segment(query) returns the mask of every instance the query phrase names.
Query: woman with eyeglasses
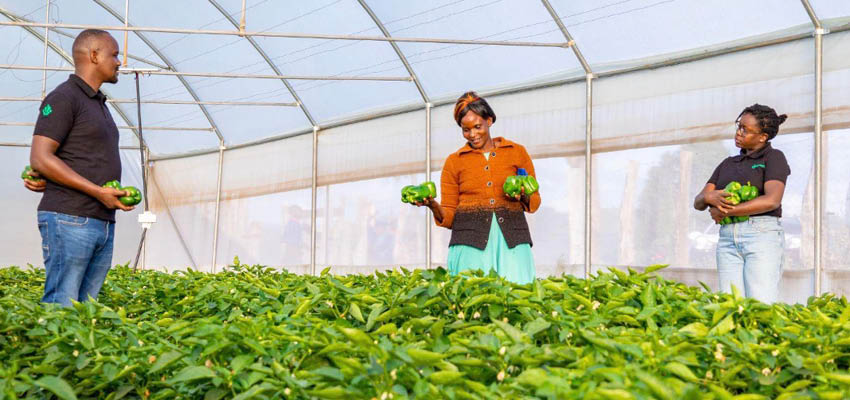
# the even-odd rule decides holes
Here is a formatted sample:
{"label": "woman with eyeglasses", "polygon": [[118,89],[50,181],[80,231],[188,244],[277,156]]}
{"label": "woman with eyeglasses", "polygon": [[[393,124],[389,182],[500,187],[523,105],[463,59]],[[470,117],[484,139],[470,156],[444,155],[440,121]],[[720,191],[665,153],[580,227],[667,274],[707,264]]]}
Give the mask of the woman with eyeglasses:
{"label": "woman with eyeglasses", "polygon": [[[746,221],[729,223],[721,226],[716,253],[720,290],[729,293],[733,284],[745,295],[766,303],[772,303],[778,301],[779,283],[781,279],[784,250],[784,232],[780,222],[782,210],[781,205],[787,178],[790,174],[790,168],[782,151],[773,148],[770,142],[777,134],[780,126],[787,118],[786,114],[778,115],[774,109],[764,105],[755,104],[741,111],[736,122],[735,143],[741,154],[724,159],[715,170],[702,191],[695,197],[694,206],[699,211],[709,209],[712,219],[719,224],[725,217],[749,217]],[[732,181],[755,186],[758,190],[758,196],[751,200],[734,205],[730,194],[723,190]]]}

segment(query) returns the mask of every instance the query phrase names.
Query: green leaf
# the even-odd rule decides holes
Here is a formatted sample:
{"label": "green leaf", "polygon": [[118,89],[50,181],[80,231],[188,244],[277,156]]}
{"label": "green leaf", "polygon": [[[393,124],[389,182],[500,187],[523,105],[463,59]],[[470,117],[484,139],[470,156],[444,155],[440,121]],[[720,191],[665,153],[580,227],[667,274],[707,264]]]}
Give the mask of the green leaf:
{"label": "green leaf", "polygon": [[366,322],[362,314],[360,307],[355,303],[351,303],[350,310],[350,314],[358,321],[362,323]]}
{"label": "green leaf", "polygon": [[161,355],[156,361],[153,366],[149,371],[149,373],[156,373],[172,364],[176,361],[183,357],[183,353],[176,351],[171,351]]}
{"label": "green leaf", "polygon": [[735,328],[734,317],[733,319],[733,314],[729,314],[721,321],[710,330],[709,333],[711,335],[721,336],[726,334]]}
{"label": "green leaf", "polygon": [[515,327],[507,323],[498,320],[494,320],[493,323],[506,333],[515,343],[519,343],[530,342],[529,337],[524,333]]}
{"label": "green leaf", "polygon": [[189,366],[184,368],[176,374],[177,375],[170,380],[171,383],[189,382],[202,379],[206,379],[215,377],[215,373],[207,367],[203,366]]}
{"label": "green leaf", "polygon": [[698,382],[699,380],[689,368],[685,365],[678,362],[668,362],[664,367],[664,369],[680,378],[690,382]]}
{"label": "green leaf", "polygon": [[703,337],[708,334],[709,330],[703,323],[699,322],[696,322],[689,324],[679,330],[680,333],[684,333],[689,334],[696,337]]}
{"label": "green leaf", "polygon": [[43,376],[34,382],[35,385],[49,391],[62,400],[76,400],[77,398],[75,393],[71,386],[63,379],[55,376]]}
{"label": "green leaf", "polygon": [[525,326],[523,330],[525,333],[532,337],[538,333],[543,331],[549,328],[552,324],[539,317],[532,321]]}

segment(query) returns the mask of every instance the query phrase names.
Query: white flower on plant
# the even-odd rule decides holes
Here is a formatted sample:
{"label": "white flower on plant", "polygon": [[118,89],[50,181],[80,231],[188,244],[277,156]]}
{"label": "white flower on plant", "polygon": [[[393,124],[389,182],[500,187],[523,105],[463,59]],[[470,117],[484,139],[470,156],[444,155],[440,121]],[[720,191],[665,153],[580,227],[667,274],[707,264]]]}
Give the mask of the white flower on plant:
{"label": "white flower on plant", "polygon": [[497,380],[500,382],[504,380],[505,376],[506,375],[504,370],[503,370],[499,372],[497,376]]}
{"label": "white flower on plant", "polygon": [[597,310],[601,305],[602,304],[598,301],[594,301],[592,304],[592,308],[593,310]]}
{"label": "white flower on plant", "polygon": [[772,351],[774,352],[770,353],[775,357],[779,355],[780,353],[781,352],[777,349],[775,350]]}
{"label": "white flower on plant", "polygon": [[765,368],[760,372],[765,376],[769,376],[771,373],[771,369],[769,368]]}
{"label": "white flower on plant", "polygon": [[499,354],[500,356],[504,356],[506,352],[506,348],[507,347],[503,346],[499,349]]}
{"label": "white flower on plant", "polygon": [[553,309],[552,313],[552,317],[554,318],[558,316],[558,315],[557,311],[554,311]]}
{"label": "white flower on plant", "polygon": [[290,396],[291,394],[291,390],[290,388],[286,388],[284,389],[284,393],[286,396]]}
{"label": "white flower on plant", "polygon": [[457,318],[463,320],[464,318],[465,317],[463,312],[462,311],[458,313]]}
{"label": "white flower on plant", "polygon": [[473,319],[477,319],[480,318],[480,313],[476,311],[473,315]]}
{"label": "white flower on plant", "polygon": [[705,378],[711,380],[709,379],[713,379],[713,374],[710,370],[706,372],[706,374]]}
{"label": "white flower on plant", "polygon": [[74,357],[78,357],[79,356],[79,352],[78,350],[74,350],[72,354],[73,354]]}
{"label": "white flower on plant", "polygon": [[395,380],[397,379],[397,370],[395,369],[393,369],[390,373],[392,379]]}

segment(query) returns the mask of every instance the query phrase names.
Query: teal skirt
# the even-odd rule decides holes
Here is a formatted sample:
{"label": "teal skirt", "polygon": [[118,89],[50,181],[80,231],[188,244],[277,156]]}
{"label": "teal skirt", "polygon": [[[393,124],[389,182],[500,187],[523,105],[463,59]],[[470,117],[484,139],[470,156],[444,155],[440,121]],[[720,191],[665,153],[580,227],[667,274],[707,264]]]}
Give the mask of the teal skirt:
{"label": "teal skirt", "polygon": [[492,219],[487,246],[484,250],[465,245],[453,245],[449,247],[447,260],[449,273],[454,277],[464,270],[482,270],[486,274],[493,269],[500,276],[514,283],[523,284],[533,282],[535,275],[535,270],[531,246],[527,243],[517,245],[513,248],[509,248],[498,224],[495,214]]}

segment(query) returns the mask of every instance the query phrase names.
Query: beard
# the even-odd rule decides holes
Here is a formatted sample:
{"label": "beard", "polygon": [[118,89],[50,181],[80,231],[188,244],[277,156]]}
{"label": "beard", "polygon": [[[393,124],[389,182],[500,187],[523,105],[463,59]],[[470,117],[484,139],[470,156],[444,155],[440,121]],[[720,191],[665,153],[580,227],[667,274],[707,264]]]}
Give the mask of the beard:
{"label": "beard", "polygon": [[106,81],[106,82],[114,84],[118,82],[118,75],[117,71],[114,75],[107,80]]}

